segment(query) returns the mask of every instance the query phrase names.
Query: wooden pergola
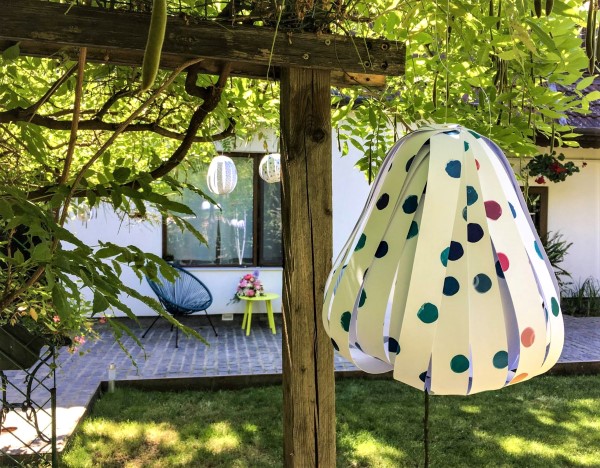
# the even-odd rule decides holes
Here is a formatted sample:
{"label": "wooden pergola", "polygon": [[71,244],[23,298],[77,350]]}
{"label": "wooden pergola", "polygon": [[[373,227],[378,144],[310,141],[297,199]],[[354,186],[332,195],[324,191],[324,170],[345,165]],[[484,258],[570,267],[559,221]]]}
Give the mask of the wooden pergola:
{"label": "wooden pergola", "polygon": [[[335,406],[333,348],[321,324],[321,306],[325,282],[331,266],[332,253],[332,159],[331,86],[384,85],[386,76],[399,76],[404,72],[405,49],[403,45],[382,40],[369,40],[329,34],[275,32],[272,28],[217,24],[212,21],[191,21],[187,18],[169,17],[161,64],[163,68],[175,68],[190,59],[201,57],[200,70],[210,74],[217,73],[228,63],[234,76],[277,79],[281,81],[282,207],[284,246],[283,339],[284,449],[285,465],[305,468],[313,466],[335,467]],[[50,57],[68,50],[86,47],[88,60],[107,64],[141,66],[150,15],[31,0],[0,0],[2,23],[0,30],[0,50],[19,42],[21,54],[42,57]]]}

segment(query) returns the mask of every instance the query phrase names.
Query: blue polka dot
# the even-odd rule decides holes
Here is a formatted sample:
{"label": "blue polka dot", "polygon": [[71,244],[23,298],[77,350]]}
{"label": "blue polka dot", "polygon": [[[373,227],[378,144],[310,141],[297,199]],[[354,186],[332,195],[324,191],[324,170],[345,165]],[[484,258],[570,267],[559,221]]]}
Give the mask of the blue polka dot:
{"label": "blue polka dot", "polygon": [[338,351],[339,351],[339,347],[336,342],[332,339],[331,340],[332,344],[335,350]]}
{"label": "blue polka dot", "polygon": [[432,323],[436,321],[438,317],[438,308],[434,304],[426,303],[422,305],[417,314],[418,318],[423,322],[427,324]]}
{"label": "blue polka dot", "polygon": [[363,282],[369,270],[369,268],[365,269],[365,270],[363,274]]}
{"label": "blue polka dot", "polygon": [[469,150],[469,143],[465,141],[464,144],[464,150],[467,151]]}
{"label": "blue polka dot", "polygon": [[543,259],[543,255],[539,245],[536,240],[535,242],[534,240],[534,247],[537,254],[540,259]]}
{"label": "blue polka dot", "polygon": [[359,307],[361,307],[365,304],[367,296],[366,293],[367,292],[363,289],[361,292],[360,298],[359,301]]}
{"label": "blue polka dot", "polygon": [[425,383],[427,376],[427,371],[424,372],[423,372],[419,375],[419,379],[424,383]]}
{"label": "blue polka dot", "polygon": [[457,279],[451,276],[449,276],[444,279],[443,294],[446,296],[453,296],[459,291],[460,287],[459,283]]}
{"label": "blue polka dot", "polygon": [[505,351],[499,351],[494,355],[493,360],[493,364],[495,368],[500,369],[507,368],[508,366],[508,353]]}
{"label": "blue polka dot", "polygon": [[516,210],[515,209],[513,205],[509,202],[509,205],[513,218],[516,218],[517,216]]}
{"label": "blue polka dot", "polygon": [[460,161],[456,160],[453,160],[448,162],[445,169],[447,174],[451,177],[454,178],[460,178],[461,174],[461,165]]}
{"label": "blue polka dot", "polygon": [[365,245],[367,239],[365,234],[363,233],[359,239],[359,240],[354,250],[357,251],[361,250]]}
{"label": "blue polka dot", "polygon": [[504,273],[501,266],[499,259],[495,264],[496,273],[499,278],[505,278]]}
{"label": "blue polka dot", "polygon": [[408,172],[410,168],[414,161],[415,157],[416,156],[412,156],[407,162],[405,168],[406,172]]}
{"label": "blue polka dot", "polygon": [[470,206],[474,204],[478,199],[478,195],[475,189],[471,186],[467,186],[466,191],[467,189],[467,205]]}
{"label": "blue polka dot", "polygon": [[492,286],[492,282],[490,278],[485,274],[482,273],[475,276],[473,281],[474,289],[480,293],[484,293],[490,290]]}
{"label": "blue polka dot", "polygon": [[473,223],[469,223],[467,226],[467,237],[469,242],[473,243],[477,242],[483,238],[484,234],[484,232],[482,228],[479,224]]}
{"label": "blue polka dot", "polygon": [[441,262],[444,267],[446,267],[448,262],[449,257],[450,249],[448,246],[447,248],[443,250],[440,256]]}
{"label": "blue polka dot", "polygon": [[463,219],[466,221],[467,221],[467,213],[468,211],[466,205],[463,209],[462,214]]}
{"label": "blue polka dot", "polygon": [[402,208],[404,212],[404,213],[409,214],[416,212],[418,205],[418,199],[416,195],[411,195],[407,197],[403,203]]}
{"label": "blue polka dot", "polygon": [[399,354],[400,352],[400,346],[398,342],[398,341],[393,338],[390,337],[388,341],[388,351],[391,353]]}
{"label": "blue polka dot", "polygon": [[362,351],[362,349],[359,343],[357,341],[354,345],[358,350]]}
{"label": "blue polka dot", "polygon": [[381,195],[376,204],[376,207],[380,210],[382,210],[386,208],[389,202],[389,196],[387,193],[383,193],[385,194]]}
{"label": "blue polka dot", "polygon": [[407,239],[410,239],[418,235],[419,230],[418,225],[414,220],[411,224],[407,237]]}
{"label": "blue polka dot", "polygon": [[388,168],[388,172],[392,169],[393,163],[390,163],[389,167]]}
{"label": "blue polka dot", "polygon": [[375,257],[377,258],[381,258],[383,257],[387,254],[388,250],[388,246],[387,242],[383,241],[381,241],[375,253]]}
{"label": "blue polka dot", "polygon": [[464,250],[462,246],[459,242],[451,241],[449,255],[449,257],[448,257],[450,261],[456,261],[460,259],[463,255],[464,254]]}

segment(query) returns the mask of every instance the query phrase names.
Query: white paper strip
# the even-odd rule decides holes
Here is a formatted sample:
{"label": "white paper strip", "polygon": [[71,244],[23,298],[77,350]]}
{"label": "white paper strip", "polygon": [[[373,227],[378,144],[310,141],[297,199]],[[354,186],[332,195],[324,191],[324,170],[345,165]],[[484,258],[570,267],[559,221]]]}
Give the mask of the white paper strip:
{"label": "white paper strip", "polygon": [[425,127],[401,139],[386,157],[356,226],[335,263],[326,285],[323,313],[324,325],[339,353],[367,372],[378,373],[392,370],[395,379],[435,394],[471,394],[519,382],[546,371],[556,363],[562,349],[564,333],[556,279],[530,218],[526,205],[508,162],[498,147],[489,140],[466,128],[445,125]]}

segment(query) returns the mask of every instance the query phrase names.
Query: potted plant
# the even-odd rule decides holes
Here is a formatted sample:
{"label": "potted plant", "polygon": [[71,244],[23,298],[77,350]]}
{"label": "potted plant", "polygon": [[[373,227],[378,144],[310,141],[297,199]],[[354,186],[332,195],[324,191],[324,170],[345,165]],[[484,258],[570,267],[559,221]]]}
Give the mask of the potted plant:
{"label": "potted plant", "polygon": [[[548,180],[555,183],[565,181],[567,177],[580,171],[580,168],[571,161],[564,163],[565,155],[561,153],[558,156],[554,150],[550,153],[538,154],[531,159],[524,168],[529,176],[534,177],[535,183],[544,184]],[[585,161],[582,166],[585,167]]]}

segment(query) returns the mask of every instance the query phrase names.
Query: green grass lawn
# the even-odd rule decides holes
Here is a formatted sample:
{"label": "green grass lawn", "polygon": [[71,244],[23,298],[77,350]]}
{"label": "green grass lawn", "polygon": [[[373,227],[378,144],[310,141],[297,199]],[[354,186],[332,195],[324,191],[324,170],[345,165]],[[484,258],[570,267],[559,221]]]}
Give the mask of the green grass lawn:
{"label": "green grass lawn", "polygon": [[[282,467],[282,389],[277,386],[236,391],[170,393],[120,390],[105,396],[97,403],[91,416],[81,426],[70,449],[62,458],[66,467]],[[600,467],[600,376],[562,377],[542,377],[495,392],[465,397],[430,397],[431,467]],[[337,467],[422,467],[423,454],[422,435],[423,393],[394,381],[347,380],[336,383],[337,438]]]}

